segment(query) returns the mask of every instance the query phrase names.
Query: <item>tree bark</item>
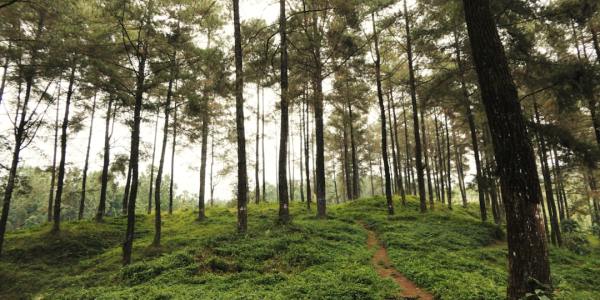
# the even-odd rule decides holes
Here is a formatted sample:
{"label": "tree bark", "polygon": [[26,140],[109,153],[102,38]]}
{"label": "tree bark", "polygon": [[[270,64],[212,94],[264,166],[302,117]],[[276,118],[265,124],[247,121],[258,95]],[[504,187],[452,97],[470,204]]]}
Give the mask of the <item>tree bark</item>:
{"label": "tree bark", "polygon": [[47,221],[50,222],[52,221],[52,216],[55,187],[56,179],[56,168],[57,154],[58,142],[59,120],[60,98],[60,83],[59,81],[58,93],[56,103],[56,107],[54,127],[54,139],[53,154],[53,158],[51,176],[50,188],[48,202]]}
{"label": "tree bark", "polygon": [[420,201],[420,212],[426,212],[427,208],[427,201],[425,193],[424,174],[424,170],[422,158],[422,153],[420,135],[418,109],[416,90],[416,83],[414,71],[411,34],[410,29],[410,24],[407,7],[406,0],[404,0],[404,14],[405,20],[406,42],[407,57],[408,61],[409,75],[409,82],[413,116],[413,122],[415,145],[415,154],[417,175],[418,193]]}
{"label": "tree bark", "polygon": [[96,222],[102,222],[105,212],[107,193],[109,171],[110,159],[110,126],[111,116],[113,107],[114,96],[109,94],[109,98],[105,122],[104,148],[103,159],[103,166],[102,170],[101,181],[100,198],[98,207],[95,218]]}
{"label": "tree bark", "polygon": [[321,56],[321,41],[318,26],[318,18],[316,8],[316,3],[313,3],[314,8],[312,25],[313,31],[313,54],[315,63],[315,67],[313,75],[314,109],[315,127],[316,153],[312,157],[316,159],[315,174],[315,184],[317,203],[317,218],[326,218],[326,193],[325,170],[324,145],[323,96],[323,80]]}
{"label": "tree bark", "polygon": [[55,233],[60,230],[61,212],[61,207],[62,195],[64,187],[66,156],[67,143],[70,107],[71,102],[74,91],[75,75],[76,68],[74,64],[71,68],[69,79],[69,83],[66,100],[64,116],[61,128],[61,147],[60,151],[61,157],[59,164],[56,195],[54,203],[53,220],[52,232]]}
{"label": "tree bark", "polygon": [[441,200],[442,204],[445,204],[445,178],[444,169],[443,154],[441,146],[442,141],[440,141],[440,126],[438,120],[437,114],[434,114],[434,119],[436,136],[436,140],[438,163],[438,172],[439,172],[438,176],[440,187],[440,192]]}
{"label": "tree bark", "polygon": [[352,181],[353,190],[352,194],[355,200],[360,197],[360,188],[359,167],[357,155],[357,147],[355,139],[354,128],[353,124],[354,118],[352,108],[352,104],[348,103],[349,120],[350,120],[349,126],[350,134],[351,155],[352,163],[352,175],[353,183]]}
{"label": "tree bark", "polygon": [[163,174],[167,144],[169,129],[169,119],[171,111],[172,94],[174,78],[172,73],[168,85],[166,100],[164,107],[164,118],[163,133],[161,145],[161,149],[159,161],[159,165],[157,170],[154,195],[155,202],[154,206],[155,212],[155,233],[153,242],[153,246],[160,246],[161,236],[161,227],[162,223],[161,218],[161,195]]}
{"label": "tree bark", "polygon": [[[559,246],[562,246],[562,241],[559,224],[558,217],[554,196],[552,184],[552,180],[549,168],[548,161],[546,144],[544,136],[538,131],[537,134],[539,145],[539,156],[541,164],[543,180],[546,196],[546,200],[548,208],[551,228],[552,243]],[[537,103],[534,99],[534,111],[537,125],[541,125],[540,116]]]}
{"label": "tree bark", "polygon": [[375,59],[375,68],[378,100],[380,112],[381,132],[382,148],[382,154],[385,176],[385,193],[387,204],[387,210],[389,215],[394,215],[394,207],[392,198],[392,194],[389,162],[388,160],[386,118],[382,87],[381,70],[381,61],[379,47],[379,38],[377,29],[375,23],[375,18],[374,13],[371,14],[372,20],[374,37]]}
{"label": "tree bark", "polygon": [[87,174],[89,163],[89,159],[93,128],[94,120],[96,104],[96,96],[95,94],[93,101],[90,125],[86,153],[84,167],[82,172],[83,176],[82,181],[82,188],[80,202],[78,218],[79,220],[83,219],[85,205],[86,193]]}
{"label": "tree bark", "polygon": [[529,292],[534,293],[536,288],[541,288],[534,281],[544,284],[550,284],[550,270],[546,240],[539,214],[538,205],[542,199],[532,146],[527,135],[525,122],[523,118],[516,88],[509,70],[507,61],[491,11],[489,0],[463,0],[466,21],[483,101],[486,111],[500,177],[502,197],[506,212],[509,261],[509,281],[507,292],[507,299],[519,299]]}
{"label": "tree bark", "polygon": [[243,76],[243,61],[241,41],[240,19],[239,12],[239,0],[233,0],[234,21],[235,57],[236,80],[235,81],[236,109],[237,149],[238,160],[237,173],[238,178],[237,187],[237,206],[238,216],[237,229],[239,233],[243,233],[247,231],[247,214],[248,186],[246,156],[246,148],[244,119],[244,108],[243,89],[244,85]]}
{"label": "tree bark", "polygon": [[[208,107],[207,103],[208,99],[205,99],[204,112],[202,119],[202,126],[201,133],[202,137],[201,152],[200,180],[199,192],[198,205],[199,209],[198,214],[198,220],[201,221],[206,218],[205,197],[206,185],[205,187],[206,177],[206,167],[207,155],[208,141],[209,129],[210,117],[208,111]],[[212,173],[214,161],[214,141],[211,137],[211,164],[210,177],[211,179],[210,186],[212,190]],[[211,207],[213,204],[213,199],[211,194]]]}
{"label": "tree bark", "polygon": [[[12,195],[14,188],[18,170],[18,165],[23,142],[26,134],[27,116],[27,109],[31,94],[31,90],[34,80],[34,70],[28,70],[25,79],[26,84],[25,95],[22,105],[20,118],[17,126],[14,131],[15,142],[13,150],[11,165],[4,192],[2,211],[0,218],[0,256],[2,252],[8,217]],[[43,24],[43,17],[40,15],[40,22],[38,28],[38,36]],[[15,119],[18,115],[19,109],[19,104],[17,104]],[[19,94],[18,99],[20,100],[21,87],[19,84]],[[33,56],[35,58],[35,50]]]}
{"label": "tree bark", "polygon": [[451,165],[451,157],[450,138],[448,126],[448,117],[445,113],[444,118],[445,135],[446,147],[446,159],[447,167],[446,169],[448,193],[447,195],[448,203],[448,208],[452,210],[452,179],[451,172],[452,174]]}
{"label": "tree bark", "polygon": [[260,188],[259,169],[260,163],[259,156],[260,146],[259,148],[260,136],[260,107],[261,109],[260,102],[260,82],[257,83],[257,98],[256,125],[255,150],[255,204],[260,204],[260,195],[261,193]]}
{"label": "tree bark", "polygon": [[471,108],[471,104],[465,78],[465,69],[462,60],[461,52],[457,33],[454,32],[456,58],[456,64],[459,71],[459,80],[468,122],[476,169],[476,179],[480,209],[480,215],[483,222],[487,221],[487,212],[484,195],[484,191],[482,179],[481,161],[479,155],[479,148],[474,115]]}
{"label": "tree bark", "polygon": [[159,115],[159,111],[157,110],[155,125],[155,126],[152,155],[150,169],[149,191],[148,196],[148,201],[147,214],[150,215],[152,211],[153,188],[154,180],[154,165],[156,153],[157,136],[158,132]]}
{"label": "tree bark", "polygon": [[287,181],[287,168],[286,164],[287,156],[287,148],[289,131],[288,100],[288,62],[287,43],[286,20],[286,13],[285,0],[280,0],[280,6],[279,31],[281,42],[281,55],[280,74],[281,96],[281,100],[280,104],[281,114],[280,141],[279,150],[279,180],[280,184],[278,188],[279,200],[279,222],[286,224],[289,222],[289,199]]}
{"label": "tree bark", "polygon": [[123,264],[127,265],[131,263],[131,257],[133,245],[135,226],[135,212],[138,189],[139,167],[139,155],[140,135],[141,113],[143,102],[143,96],[146,89],[145,82],[145,74],[148,48],[147,41],[138,41],[138,49],[136,49],[136,55],[138,58],[138,64],[136,80],[134,112],[134,119],[131,136],[130,157],[129,166],[131,170],[131,179],[129,195],[127,196],[127,225],[124,244],[123,245]]}

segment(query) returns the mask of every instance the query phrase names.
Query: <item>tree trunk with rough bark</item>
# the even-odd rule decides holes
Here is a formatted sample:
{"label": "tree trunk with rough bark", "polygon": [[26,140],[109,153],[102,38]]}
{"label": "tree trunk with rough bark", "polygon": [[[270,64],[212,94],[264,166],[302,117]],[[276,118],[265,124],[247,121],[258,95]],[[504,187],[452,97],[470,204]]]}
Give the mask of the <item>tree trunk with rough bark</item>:
{"label": "tree trunk with rough bark", "polygon": [[381,134],[382,146],[381,144],[383,162],[385,175],[385,193],[387,204],[387,210],[389,215],[394,215],[394,207],[392,197],[392,193],[390,173],[390,168],[388,159],[386,117],[382,86],[381,71],[381,61],[379,49],[379,41],[378,32],[375,23],[375,18],[374,13],[371,14],[373,27],[373,32],[375,35],[374,41],[375,55],[375,67],[377,90],[377,94],[380,112]]}
{"label": "tree trunk with rough bark", "polygon": [[539,204],[542,199],[532,146],[527,135],[525,123],[519,102],[517,90],[512,78],[504,51],[490,7],[490,0],[463,0],[466,21],[474,60],[479,80],[479,85],[489,124],[500,178],[503,201],[506,210],[509,266],[509,281],[506,295],[508,299],[520,299],[527,293],[535,293],[535,289],[540,287],[538,283],[551,284],[547,245],[539,212]]}
{"label": "tree trunk with rough bark", "polygon": [[79,220],[83,219],[84,211],[85,207],[86,191],[87,177],[87,173],[89,165],[89,159],[93,128],[94,120],[96,104],[96,95],[94,95],[90,124],[88,139],[85,158],[84,167],[82,171],[83,176],[82,179],[82,187],[80,201],[78,217]]}
{"label": "tree trunk with rough bark", "polygon": [[67,93],[64,116],[61,128],[61,146],[60,150],[61,158],[59,164],[56,195],[54,203],[53,220],[52,232],[55,233],[60,231],[61,212],[61,205],[64,186],[64,181],[66,173],[66,156],[68,133],[69,117],[71,102],[74,91],[75,75],[76,68],[74,64],[71,68],[71,72],[69,78],[69,85]]}
{"label": "tree trunk with rough bark", "polygon": [[238,162],[237,171],[237,214],[238,216],[237,229],[239,233],[243,233],[247,231],[247,214],[248,186],[246,156],[246,148],[244,119],[244,108],[243,89],[244,85],[243,76],[243,57],[242,53],[240,21],[239,10],[239,0],[233,0],[234,22],[234,34],[235,44],[234,48],[235,56],[235,75],[236,117],[237,149]]}

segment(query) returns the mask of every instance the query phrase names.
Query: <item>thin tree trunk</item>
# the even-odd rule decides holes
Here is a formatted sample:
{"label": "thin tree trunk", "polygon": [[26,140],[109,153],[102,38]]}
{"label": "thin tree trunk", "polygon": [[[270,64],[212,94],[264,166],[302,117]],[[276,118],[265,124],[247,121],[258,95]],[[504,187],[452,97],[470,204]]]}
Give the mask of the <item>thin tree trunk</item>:
{"label": "thin tree trunk", "polygon": [[[15,141],[10,169],[4,192],[2,211],[0,218],[0,256],[2,252],[4,239],[8,218],[9,210],[18,170],[18,165],[24,139],[26,134],[27,116],[27,109],[31,94],[31,90],[34,80],[33,70],[30,69],[25,79],[26,83],[25,96],[21,107],[22,107],[19,121],[14,133]],[[21,83],[19,83],[18,101],[15,116],[15,120],[17,119],[20,103]],[[40,23],[38,29],[38,35],[43,23],[43,17],[40,17]]]}
{"label": "thin tree trunk", "polygon": [[375,23],[375,18],[374,13],[371,14],[373,27],[375,52],[375,69],[376,75],[377,93],[380,112],[382,148],[382,156],[385,174],[385,193],[386,197],[388,214],[393,216],[394,212],[394,207],[392,198],[392,194],[390,172],[390,168],[388,160],[386,118],[382,87],[381,70],[381,61],[379,49],[379,41],[378,32]]}
{"label": "thin tree trunk", "polygon": [[279,152],[279,185],[278,189],[279,199],[279,221],[284,224],[289,223],[289,198],[287,182],[287,165],[286,167],[289,129],[288,108],[288,58],[287,47],[286,16],[285,0],[280,0],[280,14],[279,23],[280,27],[281,49],[280,79],[281,91],[281,100],[280,104],[281,114],[280,137]]}
{"label": "thin tree trunk", "polygon": [[304,136],[303,138],[304,133],[304,129],[305,125],[304,120],[304,111],[302,101],[299,105],[298,116],[300,125],[299,132],[299,149],[300,147],[299,156],[300,160],[299,164],[300,170],[300,192],[301,200],[302,204],[305,200],[304,191],[304,166],[303,162]]}
{"label": "thin tree trunk", "polygon": [[173,108],[173,138],[172,143],[171,170],[170,175],[169,196],[168,213],[171,215],[173,211],[174,193],[174,186],[175,168],[175,164],[177,133],[177,104],[175,104]]}
{"label": "thin tree trunk", "polygon": [[[546,198],[550,219],[552,239],[552,243],[562,247],[562,241],[559,224],[557,211],[553,192],[552,181],[548,164],[547,150],[544,136],[539,132],[537,132],[539,145],[539,153]],[[535,120],[538,125],[541,125],[540,116],[537,103],[534,99],[534,106]]]}
{"label": "thin tree trunk", "polygon": [[463,207],[463,208],[467,208],[467,203],[466,190],[464,180],[463,157],[463,156],[460,150],[457,142],[455,129],[453,126],[452,131],[452,137],[455,151],[455,158],[456,164],[457,174]]}
{"label": "thin tree trunk", "polygon": [[[308,211],[311,209],[312,195],[310,177],[310,158],[309,154],[310,134],[309,110],[308,97],[305,97],[304,101],[305,107],[305,118],[304,122],[305,126],[304,144],[305,166],[306,184],[307,206]],[[336,195],[337,193],[337,187],[336,189]]]}
{"label": "thin tree trunk", "polygon": [[518,98],[518,94],[510,72],[504,51],[490,7],[490,0],[463,0],[464,8],[474,61],[479,79],[479,85],[489,124],[500,178],[503,201],[506,210],[509,266],[509,282],[507,290],[507,298],[511,300],[523,298],[526,293],[534,293],[540,286],[536,283],[551,284],[547,245],[538,209],[541,196],[533,149],[526,132],[526,128]]}
{"label": "thin tree trunk", "polygon": [[[113,107],[114,95],[109,95],[108,107],[107,108],[105,123],[104,148],[103,159],[103,165],[101,179],[100,199],[99,202],[98,209],[96,213],[95,220],[98,222],[102,222],[105,212],[107,193],[109,171],[110,159],[110,126],[111,116]],[[113,122],[114,125],[114,119]]]}
{"label": "thin tree trunk", "polygon": [[[199,209],[198,216],[198,220],[201,221],[206,218],[205,207],[205,193],[206,189],[205,185],[206,179],[206,167],[207,155],[208,141],[210,117],[207,110],[208,106],[208,100],[206,98],[204,108],[205,106],[205,111],[202,117],[202,126],[201,133],[202,137],[201,152],[200,180],[199,192],[198,205]],[[214,160],[214,138],[211,138],[211,149],[210,186],[212,190],[212,176]],[[211,194],[211,207],[213,204],[213,199]]]}
{"label": "thin tree trunk", "polygon": [[265,105],[264,101],[265,97],[264,88],[260,88],[262,89],[262,114],[261,118],[262,128],[261,140],[262,148],[262,202],[266,202],[266,175],[265,160],[266,162],[265,155]]}
{"label": "thin tree trunk", "polygon": [[[130,164],[130,162],[128,162],[128,170],[124,189],[124,193],[122,201],[122,213],[123,215],[127,215],[128,213],[127,209],[129,204],[129,199],[131,184],[131,180],[132,172]],[[130,161],[131,159],[131,155],[129,160]]]}
{"label": "thin tree trunk", "polygon": [[408,129],[408,120],[406,114],[406,108],[402,102],[403,108],[403,116],[404,132],[405,150],[406,156],[405,173],[406,183],[407,181],[406,188],[407,192],[414,193],[412,186],[413,186],[412,170],[411,157],[410,145]]}
{"label": "thin tree trunk", "polygon": [[[211,156],[210,175],[209,185],[210,187],[210,206],[212,207],[214,204],[214,189],[215,187],[213,183],[213,178],[214,158],[214,135],[212,130],[211,133]],[[264,149],[263,152],[264,154]],[[264,164],[264,159],[263,162]],[[264,197],[264,192],[263,195]]]}
{"label": "thin tree trunk", "polygon": [[156,176],[155,189],[155,197],[154,195],[155,202],[154,206],[155,210],[155,233],[153,243],[154,246],[159,246],[161,238],[161,195],[163,174],[169,129],[169,119],[171,111],[172,93],[174,78],[172,75],[169,81],[166,99],[166,103],[164,105],[164,118],[163,133],[161,145],[161,149],[158,168]]}
{"label": "thin tree trunk", "polygon": [[260,200],[260,190],[259,169],[260,163],[259,156],[260,146],[259,148],[260,136],[260,81],[257,84],[257,97],[256,126],[255,151],[255,204],[259,204]]}
{"label": "thin tree trunk", "polygon": [[430,209],[433,210],[434,206],[433,189],[431,179],[431,172],[429,163],[429,159],[427,141],[427,136],[426,123],[424,115],[424,105],[421,105],[419,110],[421,119],[421,126],[423,146],[424,161],[427,181],[428,193]]}
{"label": "thin tree trunk", "polygon": [[312,15],[313,19],[312,25],[313,29],[313,52],[315,64],[315,68],[313,76],[314,106],[316,153],[313,157],[316,158],[315,175],[315,183],[317,203],[317,218],[326,218],[326,190],[325,173],[324,142],[323,99],[323,81],[321,55],[321,41],[318,26],[318,18],[316,10],[316,3],[313,4],[315,11]]}
{"label": "thin tree trunk", "polygon": [[[395,194],[400,194],[400,187],[398,183],[398,179],[399,175],[398,173],[400,168],[399,163],[397,159],[396,148],[396,138],[394,134],[394,124],[392,120],[391,114],[393,106],[391,100],[391,96],[388,92],[387,99],[387,104],[388,106],[387,113],[389,128],[390,142],[392,157],[393,177],[392,182],[393,186],[393,190]],[[405,200],[402,202],[403,206],[406,205]]]}
{"label": "thin tree trunk", "polygon": [[438,157],[438,169],[439,173],[438,178],[440,186],[440,189],[441,201],[444,205],[445,203],[445,177],[444,170],[443,153],[441,148],[440,133],[440,128],[438,121],[437,114],[438,113],[434,114],[434,118],[436,137],[436,142]]}
{"label": "thin tree trunk", "polygon": [[446,172],[448,183],[447,181],[448,193],[448,205],[449,209],[452,209],[452,179],[451,172],[452,174],[451,165],[451,157],[450,138],[448,126],[448,118],[446,113],[444,116],[445,135],[446,147],[446,152],[447,172]]}
{"label": "thin tree trunk", "polygon": [[351,103],[348,104],[349,117],[350,121],[349,125],[350,135],[351,154],[352,164],[352,175],[353,183],[352,181],[353,191],[353,195],[354,199],[358,199],[360,196],[360,187],[359,168],[357,154],[357,147],[355,139],[353,122],[354,122],[352,107]]}
{"label": "thin tree trunk", "polygon": [[83,176],[82,181],[82,188],[80,202],[78,218],[79,220],[83,219],[85,205],[86,193],[87,174],[89,163],[89,157],[92,137],[94,120],[96,104],[96,95],[94,95],[90,124],[85,160],[84,167],[82,172]]}
{"label": "thin tree trunk", "polygon": [[474,116],[471,107],[471,103],[466,85],[464,64],[463,64],[457,32],[454,32],[455,45],[456,59],[456,63],[459,70],[459,76],[462,93],[470,132],[471,142],[473,150],[476,169],[476,179],[480,208],[480,215],[483,222],[487,221],[487,211],[484,196],[484,190],[482,180],[481,161],[479,155],[479,149]]}
{"label": "thin tree trunk", "polygon": [[150,168],[151,168],[149,186],[148,201],[147,214],[150,215],[152,210],[152,203],[154,178],[154,165],[156,153],[157,136],[158,132],[159,114],[159,110],[157,110],[155,125],[154,137],[153,144],[152,156]]}
{"label": "thin tree trunk", "polygon": [[145,74],[148,49],[147,44],[137,41],[140,45],[136,52],[138,59],[138,63],[135,94],[134,117],[131,138],[129,169],[131,169],[131,181],[127,204],[127,226],[123,248],[123,264],[127,265],[131,263],[131,255],[132,253],[136,218],[135,214],[138,189],[139,171],[139,155],[140,135],[141,113],[143,102],[143,95],[145,91]]}
{"label": "thin tree trunk", "polygon": [[53,157],[53,161],[52,166],[50,187],[48,203],[47,219],[48,223],[52,221],[53,209],[54,193],[56,178],[56,169],[57,153],[58,141],[59,117],[60,99],[60,95],[61,89],[60,82],[59,80],[58,93],[56,103],[56,107],[54,129],[54,136]]}
{"label": "thin tree trunk", "polygon": [[406,0],[404,0],[404,14],[405,20],[406,42],[407,57],[408,61],[409,75],[409,81],[413,115],[413,122],[415,145],[415,154],[417,174],[418,194],[420,201],[420,212],[426,212],[427,208],[427,201],[425,193],[424,172],[420,135],[418,109],[416,90],[416,82],[413,61],[412,44],[409,19]]}
{"label": "thin tree trunk", "polygon": [[239,0],[233,0],[234,22],[235,55],[236,77],[235,84],[236,106],[237,149],[238,160],[237,202],[238,219],[237,228],[238,232],[242,233],[247,231],[247,202],[248,184],[246,158],[246,147],[244,123],[244,108],[243,89],[244,85],[243,76],[243,61],[241,41],[240,19],[239,12]]}
{"label": "thin tree trunk", "polygon": [[69,120],[70,106],[74,89],[76,67],[74,64],[71,68],[71,72],[69,78],[69,84],[68,88],[63,121],[61,131],[61,147],[60,151],[61,157],[59,164],[56,195],[54,203],[53,222],[52,232],[55,233],[60,230],[61,212],[61,207],[62,195],[64,187],[64,182],[66,170],[65,171],[66,159],[67,139]]}

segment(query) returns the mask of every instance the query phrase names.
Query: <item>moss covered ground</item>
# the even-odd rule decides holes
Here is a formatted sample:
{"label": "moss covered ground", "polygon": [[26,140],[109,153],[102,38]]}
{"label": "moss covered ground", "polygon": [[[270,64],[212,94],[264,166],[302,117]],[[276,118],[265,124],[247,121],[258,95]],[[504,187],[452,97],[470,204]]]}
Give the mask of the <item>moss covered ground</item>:
{"label": "moss covered ground", "polygon": [[[151,247],[153,235],[153,216],[138,215],[133,264],[121,268],[121,242],[125,225],[125,218],[110,218],[100,224],[90,221],[65,223],[59,235],[51,235],[49,226],[8,233],[5,251],[0,261],[0,299],[398,299],[399,288],[389,279],[380,278],[371,264],[372,251],[366,246],[367,232],[363,225],[375,231],[386,247],[395,268],[440,299],[503,299],[506,287],[506,247],[502,228],[478,221],[475,209],[456,208],[452,211],[441,209],[425,214],[418,213],[415,199],[411,199],[404,208],[396,201],[397,215],[390,217],[386,216],[385,201],[380,198],[371,198],[331,207],[328,220],[315,219],[314,212],[307,212],[299,202],[292,205],[293,223],[283,227],[276,223],[277,208],[273,203],[250,207],[248,233],[243,235],[235,233],[235,210],[224,207],[210,208],[207,221],[197,222],[193,211],[181,211],[163,217],[163,240],[161,248]],[[600,246],[593,240],[589,252],[581,256],[566,249],[550,248],[556,299],[600,299]]]}

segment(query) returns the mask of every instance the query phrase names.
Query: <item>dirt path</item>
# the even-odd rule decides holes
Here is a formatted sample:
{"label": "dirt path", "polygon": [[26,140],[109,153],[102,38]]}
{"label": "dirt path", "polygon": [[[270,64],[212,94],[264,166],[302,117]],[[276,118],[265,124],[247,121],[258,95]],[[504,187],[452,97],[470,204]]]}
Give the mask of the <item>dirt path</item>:
{"label": "dirt path", "polygon": [[382,246],[374,232],[365,227],[368,232],[368,237],[367,244],[370,249],[377,248],[377,249],[371,261],[380,277],[393,279],[402,289],[400,296],[406,299],[412,299],[433,300],[434,296],[416,286],[417,285],[399,272],[392,266],[385,247]]}

